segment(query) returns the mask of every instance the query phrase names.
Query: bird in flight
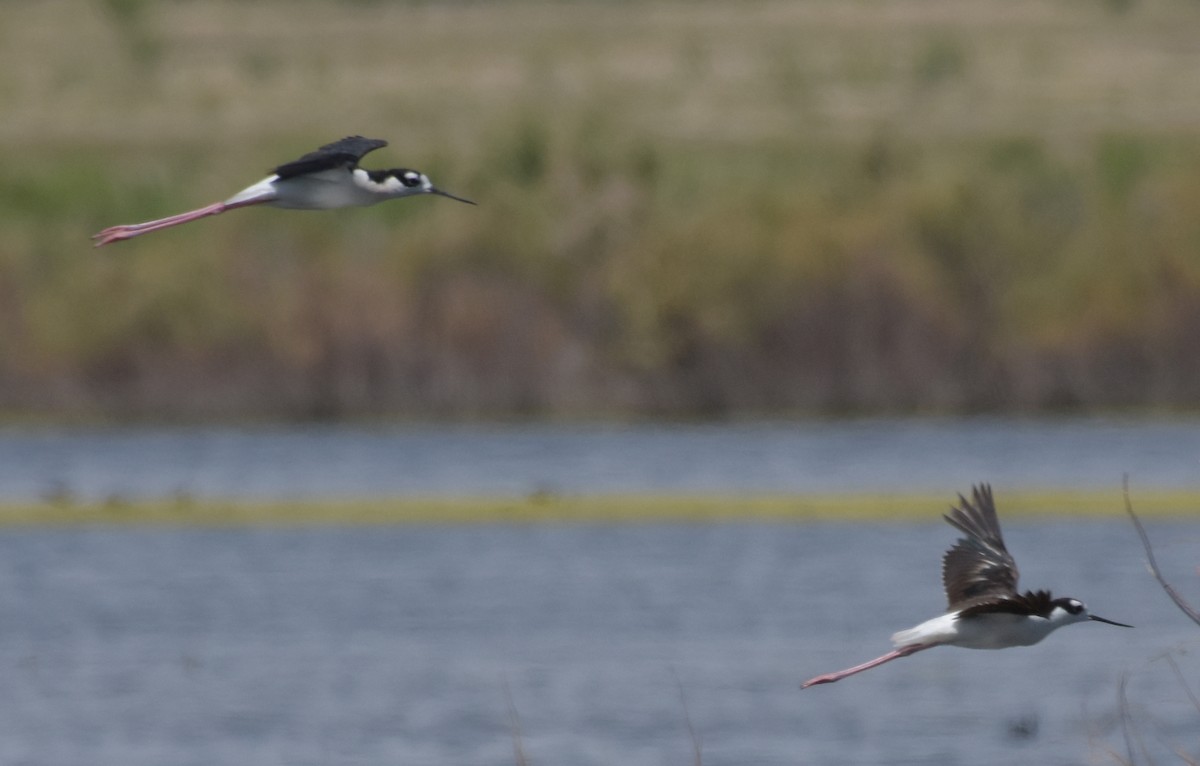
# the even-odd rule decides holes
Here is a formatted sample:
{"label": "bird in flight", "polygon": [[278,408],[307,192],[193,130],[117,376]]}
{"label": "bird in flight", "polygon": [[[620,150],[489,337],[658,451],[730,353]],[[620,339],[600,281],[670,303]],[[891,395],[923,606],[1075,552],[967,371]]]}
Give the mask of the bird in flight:
{"label": "bird in flight", "polygon": [[143,223],[113,226],[93,235],[94,245],[98,247],[246,206],[264,204],[287,209],[316,210],[372,205],[385,200],[424,194],[435,194],[470,204],[476,203],[435,188],[425,173],[405,168],[366,170],[358,167],[358,161],[370,152],[388,145],[384,140],[352,136],[326,145],[295,160],[276,167],[273,174],[227,199],[195,210]]}
{"label": "bird in flight", "polygon": [[1078,622],[1093,621],[1124,627],[1133,627],[1092,615],[1083,603],[1073,598],[1055,598],[1046,590],[1017,592],[1018,568],[1003,541],[990,485],[973,486],[971,501],[959,494],[959,502],[944,519],[964,534],[945,555],[943,561],[943,582],[948,602],[948,612],[890,637],[896,649],[880,657],[847,669],[814,677],[803,683],[802,688],[833,682],[923,650],[944,645],[978,649],[997,649],[1035,644],[1060,627]]}

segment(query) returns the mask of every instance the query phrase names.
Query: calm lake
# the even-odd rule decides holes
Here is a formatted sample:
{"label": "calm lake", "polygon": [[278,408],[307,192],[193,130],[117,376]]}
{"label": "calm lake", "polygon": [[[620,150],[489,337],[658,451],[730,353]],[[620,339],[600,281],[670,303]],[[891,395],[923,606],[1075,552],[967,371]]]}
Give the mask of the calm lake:
{"label": "calm lake", "polygon": [[[528,761],[546,766],[686,766],[694,763],[689,718],[707,766],[798,764],[1116,764],[1124,753],[1117,688],[1125,675],[1133,731],[1159,763],[1177,762],[1175,746],[1197,754],[1200,718],[1165,656],[1173,658],[1195,692],[1200,669],[1200,630],[1177,613],[1148,574],[1132,527],[1120,520],[1021,520],[1005,527],[1025,585],[1077,596],[1102,616],[1136,625],[1133,631],[1094,623],[1067,627],[1033,647],[991,652],[942,647],[831,685],[800,691],[801,680],[882,654],[892,633],[941,612],[940,556],[956,536],[934,510],[925,524],[506,525],[214,530],[154,528],[4,529],[0,544],[0,763],[30,766],[335,766],[339,764],[515,765],[508,695],[519,720]],[[547,486],[564,491],[781,491],[889,489],[954,493],[983,478],[1002,486],[1116,487],[1127,470],[1137,486],[1195,486],[1200,443],[1193,425],[1069,422],[1052,424],[979,422],[589,428],[8,431],[0,438],[0,483],[8,498],[34,497],[58,487],[83,496],[189,494],[244,497],[520,493]],[[1185,594],[1200,602],[1200,522],[1151,520],[1163,567]]]}
{"label": "calm lake", "polygon": [[66,493],[81,499],[156,497],[181,493],[202,497],[266,498],[369,497],[404,495],[524,495],[532,492],[597,493],[677,492],[770,493],[849,491],[920,491],[953,493],[978,481],[1027,488],[1117,488],[1127,472],[1134,487],[1200,487],[1200,421],[1045,420],[913,420],[715,425],[411,426],[398,427],[308,426],[250,429],[0,429],[0,501]]}
{"label": "calm lake", "polygon": [[[1026,582],[1083,598],[1098,614],[1137,625],[1131,630],[1096,624],[1068,626],[1034,647],[988,652],[941,647],[831,685],[800,691],[803,679],[874,657],[887,649],[889,634],[940,612],[939,556],[954,536],[946,525],[763,525],[408,527],[365,529],[242,530],[90,529],[8,531],[0,536],[0,763],[33,766],[152,766],[392,764],[514,766],[506,687],[520,718],[525,751],[533,764],[685,766],[694,763],[681,692],[707,764],[963,764],[1117,764],[1104,748],[1123,750],[1118,725],[1117,684],[1126,673],[1136,728],[1162,764],[1175,744],[1196,752],[1200,719],[1161,654],[1176,647],[1192,652],[1176,660],[1195,689],[1200,630],[1180,616],[1145,572],[1141,550],[1127,524],[1109,521],[1020,523],[1006,530]],[[1172,522],[1152,524],[1167,570],[1194,596],[1200,525]]]}

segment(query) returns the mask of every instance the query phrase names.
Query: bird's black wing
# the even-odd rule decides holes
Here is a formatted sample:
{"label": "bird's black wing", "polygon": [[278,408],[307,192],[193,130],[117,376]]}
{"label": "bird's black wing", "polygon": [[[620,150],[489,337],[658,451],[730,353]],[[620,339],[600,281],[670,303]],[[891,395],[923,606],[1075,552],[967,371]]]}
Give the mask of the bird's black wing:
{"label": "bird's black wing", "polygon": [[273,172],[282,179],[344,166],[354,167],[362,157],[374,150],[387,146],[386,140],[365,138],[361,136],[351,136],[326,145],[291,162],[278,166]]}
{"label": "bird's black wing", "polygon": [[959,617],[968,617],[1001,613],[1021,615],[1034,615],[1047,618],[1055,605],[1051,592],[1043,591],[1028,591],[1023,595],[1004,598],[997,596],[977,598],[959,612]]}
{"label": "bird's black wing", "polygon": [[959,504],[943,517],[946,521],[968,536],[959,540],[945,555],[943,561],[943,581],[950,609],[962,608],[966,603],[982,603],[1015,596],[1019,573],[1015,561],[1005,547],[995,509],[990,485],[982,484],[972,488],[972,501],[959,494]]}

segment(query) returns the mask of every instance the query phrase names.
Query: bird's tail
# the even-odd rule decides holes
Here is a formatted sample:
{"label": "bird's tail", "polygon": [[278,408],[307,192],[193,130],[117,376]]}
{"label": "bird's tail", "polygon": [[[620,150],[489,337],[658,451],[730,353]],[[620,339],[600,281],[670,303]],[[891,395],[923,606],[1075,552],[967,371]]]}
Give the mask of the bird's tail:
{"label": "bird's tail", "polygon": [[954,623],[956,616],[951,612],[929,620],[914,627],[894,633],[891,638],[893,645],[898,648],[919,645],[929,645],[943,643],[954,638],[956,634]]}
{"label": "bird's tail", "polygon": [[894,633],[891,637],[891,641],[896,648],[900,648],[906,646],[921,643],[920,638],[920,633],[919,628],[915,627]]}

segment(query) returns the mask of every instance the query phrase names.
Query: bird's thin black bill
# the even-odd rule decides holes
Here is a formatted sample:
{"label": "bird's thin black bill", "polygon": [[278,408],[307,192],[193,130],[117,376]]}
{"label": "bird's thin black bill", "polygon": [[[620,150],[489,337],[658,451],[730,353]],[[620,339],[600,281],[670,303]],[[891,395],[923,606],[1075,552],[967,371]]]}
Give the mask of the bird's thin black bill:
{"label": "bird's thin black bill", "polygon": [[467,204],[476,205],[477,203],[467,199],[466,199],[435,188],[430,190],[431,193],[449,198]]}
{"label": "bird's thin black bill", "polygon": [[1131,628],[1134,626],[1126,624],[1113,621],[1093,615],[1090,615],[1090,619],[1093,621],[1097,621],[1103,623],[1123,627]]}

